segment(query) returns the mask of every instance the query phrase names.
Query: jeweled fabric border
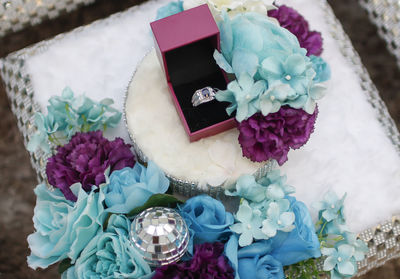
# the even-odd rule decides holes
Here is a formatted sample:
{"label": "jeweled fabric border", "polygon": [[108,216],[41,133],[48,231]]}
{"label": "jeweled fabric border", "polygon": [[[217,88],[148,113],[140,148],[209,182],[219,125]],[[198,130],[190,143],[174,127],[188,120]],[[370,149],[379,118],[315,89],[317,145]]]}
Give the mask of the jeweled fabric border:
{"label": "jeweled fabric border", "polygon": [[[45,51],[50,45],[59,40],[66,35],[62,34],[50,40],[41,42],[31,47],[23,49],[9,55],[5,58],[0,60],[0,74],[5,84],[6,91],[8,95],[13,113],[16,115],[18,127],[23,135],[26,146],[31,136],[36,131],[33,125],[35,112],[40,111],[40,107],[34,102],[34,92],[30,80],[30,75],[26,72],[25,63],[26,58],[38,53]],[[376,88],[372,82],[358,55],[355,51],[348,37],[343,30],[340,23],[335,17],[331,8],[325,0],[321,0],[320,5],[326,12],[326,19],[331,27],[331,35],[339,42],[341,50],[343,54],[353,66],[360,79],[360,83],[369,101],[375,110],[377,117],[400,156],[400,135],[384,103],[381,99]],[[391,259],[400,257],[400,216],[395,216],[389,221],[383,223],[373,228],[365,230],[359,234],[360,238],[367,242],[369,246],[369,252],[365,260],[358,263],[359,267],[359,272],[357,276],[363,275],[368,271],[381,265]],[[37,173],[38,182],[46,181],[45,168],[46,157],[43,152],[38,151],[30,155],[32,165]],[[194,189],[195,184],[191,184],[188,189],[188,181],[177,181],[175,189],[182,194],[189,194],[190,189],[193,189],[192,195],[198,193],[198,189]],[[89,27],[97,24],[102,21],[97,21],[88,26],[78,28],[71,32],[75,33],[80,32]],[[111,22],[123,13],[118,13],[104,20]],[[139,153],[138,157],[145,159],[145,155]],[[219,195],[219,193],[213,192],[208,192],[214,196]],[[317,266],[322,267],[320,260]]]}
{"label": "jeweled fabric border", "polygon": [[53,19],[65,13],[68,13],[83,5],[87,5],[96,1],[94,0],[0,0],[0,37],[4,36],[7,34],[21,30],[26,27],[36,25],[47,19]]}
{"label": "jeweled fabric border", "polygon": [[386,41],[387,47],[392,54],[396,56],[398,64],[400,68],[400,2],[397,0],[359,0],[360,5],[368,12],[370,19],[377,27],[379,35]]}

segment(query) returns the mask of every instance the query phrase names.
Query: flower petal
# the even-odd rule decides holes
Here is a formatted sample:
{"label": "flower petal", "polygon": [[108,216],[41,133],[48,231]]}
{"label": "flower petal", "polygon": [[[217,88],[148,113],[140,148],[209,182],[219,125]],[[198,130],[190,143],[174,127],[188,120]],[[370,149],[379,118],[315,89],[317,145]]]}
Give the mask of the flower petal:
{"label": "flower petal", "polygon": [[331,257],[327,257],[324,262],[323,269],[325,271],[329,271],[335,268],[337,261],[338,260],[334,257],[330,256]]}
{"label": "flower petal", "polygon": [[346,262],[342,262],[338,263],[338,270],[341,274],[345,275],[349,275],[350,276],[355,274],[356,273],[356,269],[355,265],[352,262],[348,261],[344,261]]}
{"label": "flower petal", "polygon": [[240,235],[239,240],[239,245],[242,247],[250,245],[253,241],[253,237],[251,232],[248,230],[246,230]]}

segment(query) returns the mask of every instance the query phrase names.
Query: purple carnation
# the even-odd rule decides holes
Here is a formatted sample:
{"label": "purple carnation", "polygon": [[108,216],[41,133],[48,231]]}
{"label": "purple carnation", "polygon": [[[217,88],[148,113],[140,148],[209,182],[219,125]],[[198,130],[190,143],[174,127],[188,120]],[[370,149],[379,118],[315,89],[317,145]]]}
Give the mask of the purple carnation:
{"label": "purple carnation", "polygon": [[315,122],[318,112],[317,107],[312,115],[301,109],[295,109],[288,106],[283,106],[278,112],[269,114],[264,117],[260,112],[246,120],[238,123],[239,135],[239,140],[244,156],[256,162],[262,162],[271,159],[276,159],[280,166],[287,161],[287,155],[290,148],[295,149],[299,148],[307,142],[314,129]]}
{"label": "purple carnation", "polygon": [[78,132],[73,136],[68,144],[58,147],[56,154],[49,158],[46,168],[46,172],[49,183],[55,187],[60,188],[64,195],[69,200],[76,201],[76,197],[69,188],[74,183],[80,182],[84,190],[90,191],[93,185],[97,186],[105,181],[104,171],[110,166],[110,172],[128,167],[133,167],[135,163],[134,155],[130,149],[130,145],[124,143],[124,141],[120,138],[110,141],[104,138],[101,131],[96,131],[92,132],[82,133]]}
{"label": "purple carnation", "polygon": [[310,31],[309,28],[308,22],[294,9],[284,5],[278,7],[278,9],[268,11],[268,15],[277,19],[282,27],[286,28],[298,38],[301,47],[307,49],[307,55],[313,55],[317,56],[321,55],[322,51],[322,38],[320,33],[315,31]]}
{"label": "purple carnation", "polygon": [[223,253],[225,245],[219,242],[214,243],[207,243],[196,245],[194,256],[190,261],[170,264],[170,265],[160,267],[156,269],[155,274],[151,279],[160,279],[164,278],[177,279],[225,279],[234,279],[234,271],[227,261]]}

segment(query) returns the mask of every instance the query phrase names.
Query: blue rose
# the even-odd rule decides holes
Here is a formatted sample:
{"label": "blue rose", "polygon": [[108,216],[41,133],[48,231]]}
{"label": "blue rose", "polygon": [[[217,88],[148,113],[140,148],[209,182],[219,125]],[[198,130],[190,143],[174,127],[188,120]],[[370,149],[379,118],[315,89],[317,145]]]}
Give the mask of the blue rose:
{"label": "blue rose", "polygon": [[238,260],[238,267],[237,271],[240,279],[281,279],[285,278],[281,262],[277,260],[272,256],[268,253],[271,251],[271,240],[264,240],[255,243],[249,246],[243,248],[239,250],[237,254]]}
{"label": "blue rose", "polygon": [[158,193],[165,193],[168,189],[169,185],[169,181],[165,175],[155,163],[149,162],[147,168],[137,162],[133,168],[127,167],[121,170],[114,171],[110,176],[104,189],[105,197],[105,203],[108,207],[107,211],[114,213],[129,213],[133,209],[144,204],[151,195]]}
{"label": "blue rose", "polygon": [[99,278],[109,279],[118,278],[140,278],[151,273],[151,269],[141,256],[130,243],[129,239],[130,221],[123,215],[117,215],[113,214],[109,220],[107,228],[104,232],[100,231],[95,238],[93,238],[82,252],[80,256],[77,260],[74,267],[66,271],[64,277],[71,279],[76,278],[80,279]]}
{"label": "blue rose", "polygon": [[308,210],[305,204],[297,200],[293,197],[287,197],[291,203],[291,208],[289,209],[295,213],[295,229],[288,233],[280,233],[273,239],[271,255],[285,266],[293,264],[311,258],[317,258],[321,256],[320,247],[320,243],[315,232],[315,228]]}
{"label": "blue rose", "polygon": [[272,256],[269,254],[272,250],[272,239],[258,241],[248,246],[242,248],[238,250],[238,235],[233,234],[225,245],[225,249],[224,253],[236,273],[235,279],[281,279],[285,278],[282,264]]}
{"label": "blue rose", "polygon": [[81,185],[77,183],[70,188],[79,199],[74,203],[66,199],[60,190],[56,188],[52,191],[48,190],[45,184],[38,185],[35,189],[35,193],[37,197],[33,220],[36,232],[28,236],[28,243],[31,250],[31,254],[27,260],[30,267],[34,269],[39,268],[46,268],[50,265],[68,257],[74,262],[80,253],[101,228],[105,217],[103,204],[104,198],[102,192],[93,192],[87,193],[82,189]]}
{"label": "blue rose", "polygon": [[193,252],[193,244],[199,244],[207,242],[211,243],[227,238],[231,231],[229,228],[234,222],[233,214],[226,212],[224,205],[219,201],[205,195],[200,195],[187,200],[185,204],[180,207],[180,213],[187,223],[191,236],[188,252]]}

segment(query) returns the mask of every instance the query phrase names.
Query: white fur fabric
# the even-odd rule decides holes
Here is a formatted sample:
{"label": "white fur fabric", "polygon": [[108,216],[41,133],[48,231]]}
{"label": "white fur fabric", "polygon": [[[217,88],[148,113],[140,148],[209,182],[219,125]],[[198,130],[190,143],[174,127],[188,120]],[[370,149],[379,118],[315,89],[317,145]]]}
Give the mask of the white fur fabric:
{"label": "white fur fabric", "polygon": [[261,167],[262,163],[254,163],[242,156],[242,152],[238,140],[238,130],[234,129],[191,143],[181,123],[173,103],[167,84],[164,73],[157,58],[154,48],[138,67],[130,86],[126,106],[126,115],[128,127],[140,148],[149,159],[154,161],[164,170],[175,177],[186,180],[200,182],[200,185],[208,185],[218,186],[224,183],[229,186],[242,174],[251,174]]}
{"label": "white fur fabric", "polygon": [[[324,58],[330,63],[332,70],[332,79],[328,84],[329,89],[327,95],[319,104],[320,111],[315,132],[307,145],[300,150],[290,152],[288,162],[282,167],[282,171],[287,174],[289,183],[296,187],[298,199],[303,201],[309,206],[314,202],[321,199],[323,194],[329,189],[334,189],[339,195],[348,192],[346,204],[349,227],[355,231],[361,231],[389,218],[393,215],[400,213],[400,159],[376,117],[376,113],[368,102],[352,66],[341,54],[338,43],[330,36],[330,28],[325,19],[325,13],[318,4],[321,0],[286,0],[281,2],[297,8],[309,21],[312,28],[322,32],[324,39]],[[96,99],[111,97],[115,99],[117,108],[123,110],[123,98],[130,79],[138,63],[150,49],[153,43],[148,23],[155,18],[157,8],[169,0],[157,0],[148,2],[124,12],[121,16],[109,18],[81,31],[69,34],[50,46],[48,50],[28,58],[27,68],[32,80],[36,100],[44,109],[50,96],[60,93],[67,84],[77,93],[85,92],[89,97]],[[121,136],[128,141],[128,135],[123,122],[119,127],[108,136]],[[154,140],[155,145],[164,138]]]}

